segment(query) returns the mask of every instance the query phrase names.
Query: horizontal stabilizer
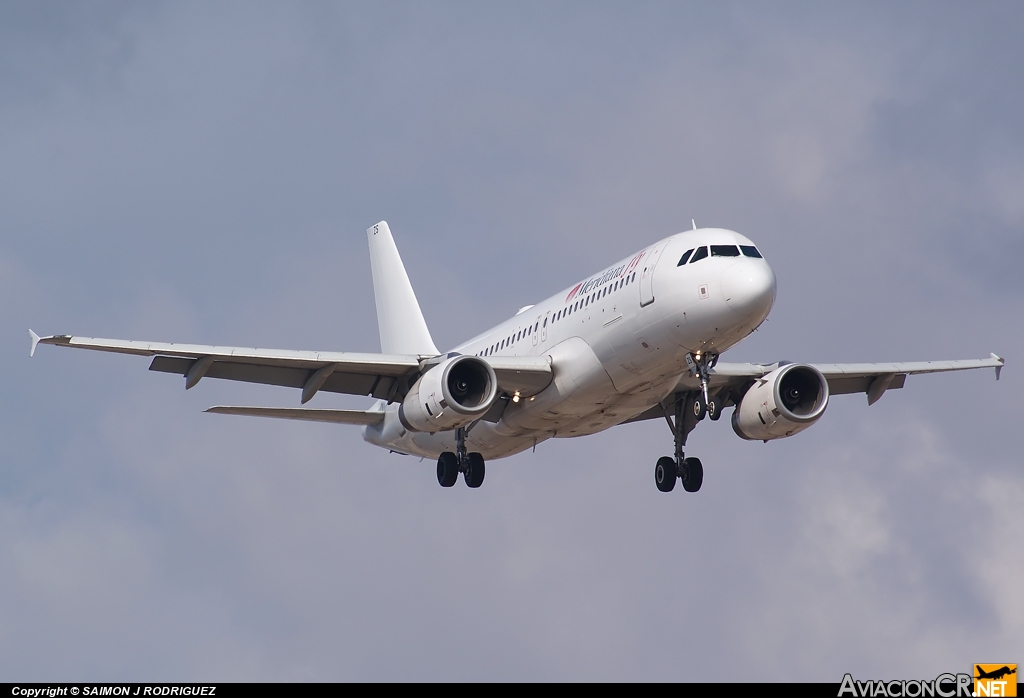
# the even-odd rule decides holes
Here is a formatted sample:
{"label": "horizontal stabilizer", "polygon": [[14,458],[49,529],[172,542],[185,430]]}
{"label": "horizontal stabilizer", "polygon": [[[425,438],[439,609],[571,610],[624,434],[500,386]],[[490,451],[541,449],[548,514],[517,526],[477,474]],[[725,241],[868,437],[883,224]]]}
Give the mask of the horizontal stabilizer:
{"label": "horizontal stabilizer", "polygon": [[378,411],[290,408],[215,406],[204,411],[208,413],[251,416],[308,421],[361,425],[376,425],[382,423],[384,419],[384,412]]}

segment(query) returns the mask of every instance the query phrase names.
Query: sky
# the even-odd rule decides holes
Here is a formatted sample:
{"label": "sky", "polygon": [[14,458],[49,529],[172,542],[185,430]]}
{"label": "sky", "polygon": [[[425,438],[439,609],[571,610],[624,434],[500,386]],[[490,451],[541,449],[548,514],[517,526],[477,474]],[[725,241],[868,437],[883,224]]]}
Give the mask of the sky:
{"label": "sky", "polygon": [[[1024,474],[1019,453],[1024,239],[1024,7],[1019,3],[511,3],[0,3],[0,670],[2,681],[488,680],[755,681],[927,678],[983,662],[1024,662]],[[774,267],[780,289],[770,319],[723,360],[847,362],[1006,357],[999,383],[990,370],[913,378],[869,408],[863,396],[835,396],[820,423],[795,437],[765,444],[738,440],[725,420],[701,423],[687,447],[706,467],[699,494],[657,492],[652,469],[673,444],[664,422],[634,423],[491,463],[482,489],[437,487],[434,463],[387,453],[362,442],[358,428],[202,414],[212,404],[299,406],[297,390],[208,380],[186,393],[180,378],[147,372],[148,359],[42,346],[30,360],[28,332],[314,350],[379,351],[365,228],[388,220],[437,345],[448,348],[638,249],[692,224],[747,234]],[[319,394],[310,407],[366,408],[368,398]]]}

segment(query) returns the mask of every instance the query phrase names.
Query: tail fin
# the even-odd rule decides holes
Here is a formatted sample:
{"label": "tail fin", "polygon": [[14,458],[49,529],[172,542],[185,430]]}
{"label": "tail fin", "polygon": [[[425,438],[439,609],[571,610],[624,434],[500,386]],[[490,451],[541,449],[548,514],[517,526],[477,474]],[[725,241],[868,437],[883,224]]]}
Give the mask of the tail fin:
{"label": "tail fin", "polygon": [[367,230],[381,347],[382,353],[399,354],[420,354],[435,355],[439,353],[432,340],[409,279],[387,223],[382,221]]}

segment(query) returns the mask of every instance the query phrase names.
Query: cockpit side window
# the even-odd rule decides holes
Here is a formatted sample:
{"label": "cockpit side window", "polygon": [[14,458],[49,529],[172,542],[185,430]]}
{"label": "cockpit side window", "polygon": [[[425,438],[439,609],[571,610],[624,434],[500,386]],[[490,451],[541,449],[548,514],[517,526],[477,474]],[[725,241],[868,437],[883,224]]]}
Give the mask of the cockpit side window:
{"label": "cockpit side window", "polygon": [[741,255],[736,245],[711,245],[711,255],[717,257],[737,257]]}
{"label": "cockpit side window", "polygon": [[744,256],[755,258],[762,258],[762,256],[759,252],[756,247],[752,246],[741,245],[740,248]]}
{"label": "cockpit side window", "polygon": [[694,252],[692,256],[689,261],[691,264],[702,259],[706,258],[708,256],[707,247],[698,247]]}
{"label": "cockpit side window", "polygon": [[677,266],[685,265],[695,250],[691,249],[685,252],[680,259]]}

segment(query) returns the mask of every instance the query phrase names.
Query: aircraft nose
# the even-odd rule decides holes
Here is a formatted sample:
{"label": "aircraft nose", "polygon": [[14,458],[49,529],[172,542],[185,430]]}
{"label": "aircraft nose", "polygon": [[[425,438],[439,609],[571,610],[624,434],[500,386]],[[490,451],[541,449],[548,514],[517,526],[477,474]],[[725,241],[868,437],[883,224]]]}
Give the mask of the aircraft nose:
{"label": "aircraft nose", "polygon": [[727,302],[731,309],[744,314],[762,314],[766,316],[773,305],[776,293],[776,279],[774,273],[768,264],[762,260],[749,259],[737,262],[723,273],[722,288]]}

